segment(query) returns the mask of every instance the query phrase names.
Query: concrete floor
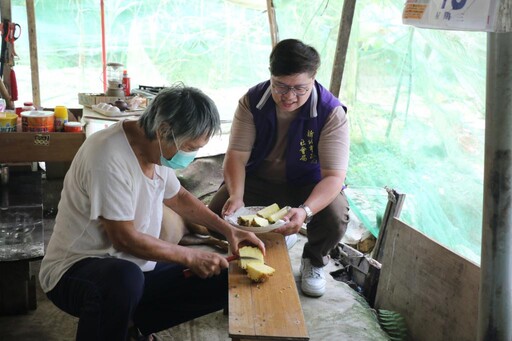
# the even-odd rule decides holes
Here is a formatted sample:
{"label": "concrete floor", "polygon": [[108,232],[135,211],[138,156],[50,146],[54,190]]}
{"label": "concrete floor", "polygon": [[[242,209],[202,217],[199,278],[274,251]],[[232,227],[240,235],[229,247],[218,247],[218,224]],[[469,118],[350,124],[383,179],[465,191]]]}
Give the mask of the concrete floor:
{"label": "concrete floor", "polygon": [[[373,312],[362,298],[352,289],[347,285],[328,276],[327,292],[322,298],[310,298],[299,293],[309,334],[311,340],[352,340],[369,341],[388,340],[387,336],[381,329]],[[46,297],[38,287],[38,306],[36,310],[25,315],[5,316],[0,316],[0,341],[15,340],[19,341],[40,340],[56,341],[65,340],[74,340],[78,320],[55,307]],[[228,333],[228,318],[220,311],[161,332],[157,334],[161,340],[193,340],[201,341],[230,340]],[[297,243],[290,251],[290,256],[298,288],[299,286],[298,277],[301,253],[305,240],[304,236],[300,235]],[[48,241],[53,227],[53,220],[45,219],[45,240]],[[340,269],[332,260],[327,269],[328,273]],[[39,262],[33,262],[34,272],[38,272]]]}
{"label": "concrete floor", "polygon": [[[309,335],[311,340],[326,341],[333,340],[370,341],[389,340],[388,336],[382,330],[373,311],[362,297],[346,284],[338,281],[328,274],[327,293],[320,298],[310,298],[299,293]],[[25,341],[40,340],[49,341],[74,340],[78,320],[55,307],[46,297],[37,284],[38,309],[25,315],[9,316],[0,316],[0,341],[8,340]],[[228,317],[219,311],[158,333],[159,340],[200,341],[230,340],[228,333]],[[188,190],[206,203],[210,194],[215,192],[222,181],[222,156],[197,159],[184,171],[178,174],[179,179]],[[47,245],[53,230],[54,217],[62,188],[62,180],[53,180],[43,182],[43,205],[45,209],[44,229],[45,245]],[[305,240],[305,236],[299,235],[298,243],[289,251],[298,289],[300,288],[299,273],[300,259]],[[340,269],[332,259],[326,270],[330,273]],[[34,274],[38,272],[40,261],[32,262]]]}

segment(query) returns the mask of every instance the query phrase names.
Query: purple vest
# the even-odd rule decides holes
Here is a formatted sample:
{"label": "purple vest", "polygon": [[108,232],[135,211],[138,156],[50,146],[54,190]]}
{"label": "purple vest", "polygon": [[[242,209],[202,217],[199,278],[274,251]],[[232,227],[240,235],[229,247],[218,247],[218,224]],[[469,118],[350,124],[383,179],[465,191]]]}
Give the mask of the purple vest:
{"label": "purple vest", "polygon": [[[316,117],[311,117],[314,107],[312,109],[313,93],[301,108],[295,120],[291,122],[288,133],[287,149],[285,153],[286,157],[286,176],[289,183],[302,185],[318,183],[321,179],[320,164],[318,153],[318,146],[319,138],[327,117],[335,107],[342,106],[346,112],[346,107],[324,87],[315,81],[315,86],[318,100],[316,106]],[[246,169],[247,174],[253,173],[270,152],[275,144],[277,119],[276,114],[276,105],[270,93],[270,81],[268,80],[250,88],[248,92],[251,111],[256,129],[256,138]],[[268,97],[264,103],[260,102],[264,96]]]}

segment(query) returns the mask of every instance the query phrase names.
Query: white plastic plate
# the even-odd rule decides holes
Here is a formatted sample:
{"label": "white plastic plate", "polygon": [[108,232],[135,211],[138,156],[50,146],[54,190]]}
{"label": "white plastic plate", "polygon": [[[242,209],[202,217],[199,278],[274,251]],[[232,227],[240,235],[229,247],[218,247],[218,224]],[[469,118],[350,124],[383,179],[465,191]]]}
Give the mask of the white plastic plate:
{"label": "white plastic plate", "polygon": [[242,226],[237,223],[238,217],[245,215],[257,214],[255,213],[266,206],[253,206],[251,207],[242,207],[237,210],[234,214],[225,217],[224,219],[232,225],[243,230],[252,232],[257,233],[264,233],[269,232],[282,226],[286,224],[286,222],[282,220],[278,220],[276,223],[267,225],[268,226],[262,227]]}
{"label": "white plastic plate", "polygon": [[99,113],[105,116],[112,117],[133,116],[137,116],[142,114],[144,109],[130,110],[121,111],[116,107],[106,103],[100,103],[98,104],[92,105],[91,107],[94,111]]}

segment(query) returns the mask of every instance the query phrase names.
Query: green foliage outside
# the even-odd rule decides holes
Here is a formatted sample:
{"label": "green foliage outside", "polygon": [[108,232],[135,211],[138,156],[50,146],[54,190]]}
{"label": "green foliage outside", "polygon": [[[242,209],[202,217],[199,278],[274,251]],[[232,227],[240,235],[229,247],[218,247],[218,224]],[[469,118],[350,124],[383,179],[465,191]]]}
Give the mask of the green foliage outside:
{"label": "green foliage outside", "polygon": [[[486,35],[482,33],[417,29],[400,23],[404,0],[371,0],[357,3],[340,97],[349,106],[352,146],[347,185],[362,190],[389,187],[407,195],[401,218],[417,229],[474,261],[479,263],[482,213]],[[252,85],[268,77],[268,57],[271,47],[266,2],[262,0],[154,1],[137,0],[105,2],[108,61],[122,62],[132,78],[132,85],[169,85],[176,81],[199,87],[214,98],[224,119],[230,119],[240,96]],[[102,92],[100,15],[99,0],[63,1],[40,0],[36,2],[39,61],[42,97],[46,105],[77,105],[77,92]],[[296,37],[316,47],[323,57],[318,80],[328,88],[329,84],[343,0],[306,1],[274,0],[280,39]],[[20,82],[20,101],[30,97],[29,58],[24,1],[13,1],[13,19],[25,28],[16,48],[20,58],[15,67]],[[375,202],[375,215],[382,214],[384,205]]]}

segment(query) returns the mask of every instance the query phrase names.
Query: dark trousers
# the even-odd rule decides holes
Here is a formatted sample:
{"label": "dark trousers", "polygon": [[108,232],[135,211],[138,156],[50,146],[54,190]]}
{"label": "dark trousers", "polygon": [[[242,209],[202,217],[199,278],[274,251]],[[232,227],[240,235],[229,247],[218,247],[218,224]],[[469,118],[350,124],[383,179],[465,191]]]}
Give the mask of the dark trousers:
{"label": "dark trousers", "polygon": [[58,307],[71,315],[79,318],[76,340],[127,340],[128,328],[131,322],[145,335],[160,331],[190,320],[227,307],[228,297],[228,282],[226,269],[219,275],[205,280],[195,277],[185,279],[182,272],[184,267],[176,264],[158,263],[154,271],[144,272],[135,264],[129,261],[115,258],[88,258],[75,263],[64,275],[53,290],[47,293],[48,298]]}
{"label": "dark trousers", "polygon": [[[345,195],[342,191],[328,206],[321,211],[316,213],[311,221],[307,226],[307,236],[308,240],[305,244],[302,257],[310,259],[313,266],[321,267],[327,264],[330,251],[339,243],[346,231],[349,220],[349,206]],[[276,203],[281,207],[288,206],[297,207],[305,201],[312,191],[315,185],[308,185],[300,187],[293,185],[271,183],[251,175],[246,176],[244,195],[244,202],[246,206],[266,206]],[[224,204],[230,196],[225,185],[222,185],[207,207],[220,216]]]}

